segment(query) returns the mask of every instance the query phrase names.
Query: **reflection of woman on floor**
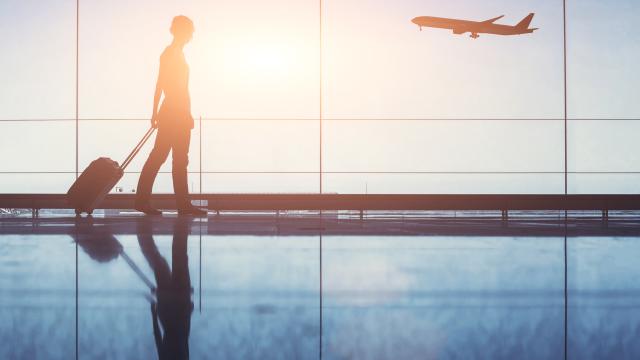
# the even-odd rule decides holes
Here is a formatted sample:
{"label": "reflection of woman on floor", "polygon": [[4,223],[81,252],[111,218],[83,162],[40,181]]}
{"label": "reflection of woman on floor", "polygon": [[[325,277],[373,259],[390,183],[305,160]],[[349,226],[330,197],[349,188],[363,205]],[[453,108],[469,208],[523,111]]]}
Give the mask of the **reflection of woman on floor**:
{"label": "reflection of woman on floor", "polygon": [[142,251],[154,273],[157,286],[156,294],[157,298],[157,305],[153,303],[151,307],[154,335],[159,359],[189,359],[189,344],[190,322],[193,309],[193,303],[191,299],[191,285],[188,266],[187,243],[192,218],[178,217],[174,225],[174,231],[172,249],[172,263],[171,270],[165,259],[159,252],[155,244],[152,234],[151,220],[141,222],[137,234]]}

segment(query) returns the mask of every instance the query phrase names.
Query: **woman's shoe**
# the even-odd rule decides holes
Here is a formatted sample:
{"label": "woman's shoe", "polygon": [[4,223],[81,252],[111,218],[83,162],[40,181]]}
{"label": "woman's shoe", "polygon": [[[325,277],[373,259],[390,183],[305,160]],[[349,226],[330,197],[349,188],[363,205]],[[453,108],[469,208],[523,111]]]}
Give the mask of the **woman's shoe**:
{"label": "woman's shoe", "polygon": [[143,213],[147,215],[157,216],[158,215],[162,215],[162,212],[154,208],[149,204],[135,204],[134,209]]}
{"label": "woman's shoe", "polygon": [[208,212],[202,209],[193,206],[189,206],[187,207],[178,209],[178,215],[187,216],[205,217],[208,216]]}

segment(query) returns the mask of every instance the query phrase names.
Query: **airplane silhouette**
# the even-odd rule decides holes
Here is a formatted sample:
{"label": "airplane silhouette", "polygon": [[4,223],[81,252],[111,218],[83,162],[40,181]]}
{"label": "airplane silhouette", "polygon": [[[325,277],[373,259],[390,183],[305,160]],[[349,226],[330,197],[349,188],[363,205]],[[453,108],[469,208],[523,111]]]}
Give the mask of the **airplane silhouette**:
{"label": "airplane silhouette", "polygon": [[539,28],[528,28],[535,14],[531,13],[514,26],[495,24],[495,22],[505,16],[504,15],[484,21],[473,21],[434,17],[425,16],[413,18],[412,22],[420,27],[420,31],[424,27],[428,27],[446,29],[451,29],[454,34],[463,34],[467,32],[471,33],[470,37],[474,39],[478,38],[480,33],[494,34],[499,35],[518,35],[532,33]]}

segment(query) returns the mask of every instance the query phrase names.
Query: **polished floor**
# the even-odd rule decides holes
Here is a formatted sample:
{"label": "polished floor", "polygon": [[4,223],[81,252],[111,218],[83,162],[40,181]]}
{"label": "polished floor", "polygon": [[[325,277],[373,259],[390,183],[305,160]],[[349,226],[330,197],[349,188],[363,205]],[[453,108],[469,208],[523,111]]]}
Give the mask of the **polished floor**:
{"label": "polished floor", "polygon": [[70,217],[0,218],[0,355],[0,359],[318,359],[640,359],[640,219],[631,217],[612,218],[606,223],[597,218],[514,218],[506,222],[490,217],[437,218],[387,215],[356,217],[256,214],[225,214],[202,220],[171,216],[150,219],[137,216],[113,216],[77,219]]}

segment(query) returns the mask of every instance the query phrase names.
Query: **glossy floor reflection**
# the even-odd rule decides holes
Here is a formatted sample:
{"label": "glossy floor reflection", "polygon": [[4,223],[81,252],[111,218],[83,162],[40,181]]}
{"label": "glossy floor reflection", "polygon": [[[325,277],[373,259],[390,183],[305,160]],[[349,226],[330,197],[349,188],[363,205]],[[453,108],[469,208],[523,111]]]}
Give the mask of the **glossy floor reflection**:
{"label": "glossy floor reflection", "polygon": [[[205,219],[124,217],[87,219],[60,218],[35,220],[0,219],[0,316],[0,359],[319,359],[577,359],[634,359],[640,356],[637,339],[640,335],[640,271],[636,265],[640,247],[637,219],[616,222],[574,221],[566,226],[552,219],[513,221],[507,224],[489,219],[358,219],[230,216]],[[565,298],[565,264],[567,287]]]}

